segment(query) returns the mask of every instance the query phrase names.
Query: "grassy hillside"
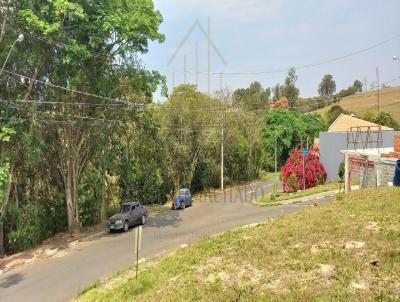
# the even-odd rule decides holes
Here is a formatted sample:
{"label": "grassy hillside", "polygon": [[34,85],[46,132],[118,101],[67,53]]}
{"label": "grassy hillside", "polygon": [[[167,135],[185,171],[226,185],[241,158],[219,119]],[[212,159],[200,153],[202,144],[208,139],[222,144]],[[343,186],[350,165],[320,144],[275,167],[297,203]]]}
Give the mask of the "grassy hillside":
{"label": "grassy hillside", "polygon": [[[346,97],[338,104],[346,110],[354,113],[361,118],[365,112],[371,110],[377,112],[377,91],[373,91]],[[398,123],[400,123],[400,87],[391,87],[380,90],[380,110],[383,111],[389,112]],[[328,111],[330,107],[326,107],[315,111],[323,115]]]}
{"label": "grassy hillside", "polygon": [[134,268],[130,269],[115,276],[107,282],[95,284],[78,298],[76,301],[248,301],[395,301],[400,295],[400,188],[386,188],[377,190],[367,190],[356,192],[327,206],[307,209],[299,213],[279,218],[259,226],[232,231],[216,237],[205,240],[193,246],[176,251],[159,261],[142,265],[139,280],[134,279]]}

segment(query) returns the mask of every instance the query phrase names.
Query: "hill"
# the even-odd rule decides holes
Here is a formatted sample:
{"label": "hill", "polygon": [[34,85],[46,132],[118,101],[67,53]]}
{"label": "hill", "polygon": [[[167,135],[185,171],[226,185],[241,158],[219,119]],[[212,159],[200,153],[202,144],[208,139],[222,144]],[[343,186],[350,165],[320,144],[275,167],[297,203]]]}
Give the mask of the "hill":
{"label": "hill", "polygon": [[[362,117],[364,113],[368,111],[377,112],[377,91],[367,91],[369,92],[362,93],[344,98],[338,103],[342,108],[355,114],[360,117]],[[391,87],[380,90],[380,110],[390,113],[397,122],[400,123],[400,87]],[[324,116],[331,106],[328,106],[314,111]]]}
{"label": "hill", "polygon": [[104,282],[97,282],[82,292],[76,301],[82,302],[103,301],[283,301],[396,301],[400,294],[400,251],[399,247],[400,231],[398,222],[400,218],[400,188],[381,188],[358,191],[337,200],[326,206],[309,208],[297,214],[287,215],[258,226],[234,230],[172,253],[160,261],[150,262],[141,265],[138,279],[134,279],[134,268],[129,269]]}

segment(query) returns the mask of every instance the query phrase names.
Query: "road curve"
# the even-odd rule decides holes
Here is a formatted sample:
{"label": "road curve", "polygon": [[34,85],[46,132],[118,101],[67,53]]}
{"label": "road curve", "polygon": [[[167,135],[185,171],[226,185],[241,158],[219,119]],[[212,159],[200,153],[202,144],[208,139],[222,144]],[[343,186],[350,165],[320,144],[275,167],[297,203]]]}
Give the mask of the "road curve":
{"label": "road curve", "polygon": [[[132,231],[125,233],[106,235],[81,244],[70,250],[64,257],[41,260],[4,274],[0,275],[0,302],[28,301],[53,302],[61,302],[70,300],[82,289],[97,279],[106,277],[114,272],[125,268],[135,261],[134,248],[134,235]],[[249,202],[255,197],[270,192],[273,186],[274,181],[263,181],[229,191],[225,194],[212,197],[205,197],[193,206],[182,211],[167,211],[155,214],[151,216],[143,231],[142,249],[139,257],[147,257],[199,240],[205,236],[217,233],[248,224],[262,222],[279,215],[293,213],[311,205],[308,201],[266,208],[252,206]],[[320,200],[321,203],[331,200],[331,196]]]}

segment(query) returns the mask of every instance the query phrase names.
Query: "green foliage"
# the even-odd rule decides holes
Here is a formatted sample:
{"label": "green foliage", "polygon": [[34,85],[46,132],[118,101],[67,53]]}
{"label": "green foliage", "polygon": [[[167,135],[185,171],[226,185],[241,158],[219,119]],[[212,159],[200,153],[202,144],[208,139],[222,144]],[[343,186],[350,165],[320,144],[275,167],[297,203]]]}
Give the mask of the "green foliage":
{"label": "green foliage", "polygon": [[293,109],[296,107],[296,103],[298,99],[300,91],[299,90],[295,85],[298,79],[298,77],[296,74],[296,70],[292,67],[288,72],[288,74],[285,80],[285,84],[282,88],[282,95],[286,97],[288,99],[290,108]]}
{"label": "green foliage", "polygon": [[330,100],[335,92],[336,92],[336,83],[332,75],[328,74],[326,74],[319,85],[318,92],[322,98],[327,99],[325,100]]}
{"label": "green foliage", "polygon": [[363,85],[361,81],[357,80],[355,81],[354,81],[353,85],[348,87],[347,89],[343,89],[336,95],[335,96],[336,101],[340,101],[342,98],[350,96],[363,91]]}
{"label": "green foliage", "polygon": [[341,114],[347,114],[347,112],[339,105],[333,105],[326,113],[326,118],[328,128]]}
{"label": "green foliage", "polygon": [[395,129],[399,129],[399,125],[393,118],[390,113],[386,112],[380,112],[373,120],[373,122],[380,125],[389,127]]}
{"label": "green foliage", "polygon": [[272,170],[274,166],[275,150],[276,145],[277,161],[280,167],[287,159],[291,151],[297,146],[301,145],[305,148],[308,138],[310,145],[313,143],[313,139],[319,136],[319,132],[324,130],[324,124],[321,117],[317,114],[309,114],[299,115],[291,111],[279,110],[275,110],[268,113],[265,117],[263,135],[263,144],[265,152],[264,165],[266,169]]}
{"label": "green foliage", "polygon": [[272,91],[268,88],[264,89],[260,83],[256,81],[256,82],[251,83],[249,88],[245,89],[237,89],[233,94],[233,105],[236,107],[240,107],[250,111],[259,110],[264,110],[264,111],[268,110],[269,104],[269,99]]}
{"label": "green foliage", "polygon": [[344,180],[345,172],[345,163],[343,162],[341,162],[339,166],[338,175],[340,179],[343,183]]}

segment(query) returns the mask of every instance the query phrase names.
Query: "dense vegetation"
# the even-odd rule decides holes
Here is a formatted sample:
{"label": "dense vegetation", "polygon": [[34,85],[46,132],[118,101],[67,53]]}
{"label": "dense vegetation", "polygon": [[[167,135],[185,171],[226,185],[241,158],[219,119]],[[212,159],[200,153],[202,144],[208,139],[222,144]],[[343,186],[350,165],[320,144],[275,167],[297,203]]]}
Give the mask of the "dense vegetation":
{"label": "dense vegetation", "polygon": [[[227,92],[221,92],[216,98],[205,95],[190,85],[178,86],[169,96],[165,86],[165,79],[157,72],[144,69],[139,56],[147,52],[149,41],[164,41],[165,37],[157,30],[163,19],[150,0],[132,1],[109,0],[100,2],[91,0],[67,1],[62,0],[46,1],[23,0],[19,1],[0,1],[2,10],[0,44],[8,46],[0,48],[0,63],[10,54],[0,79],[0,111],[1,115],[0,136],[0,253],[11,253],[31,247],[59,232],[68,230],[75,232],[84,227],[100,223],[124,201],[139,200],[145,204],[164,203],[180,187],[190,187],[193,192],[220,185],[221,139],[225,141],[225,165],[224,182],[228,184],[257,177],[262,166],[263,151],[261,137],[262,120],[269,107],[269,92],[256,82],[241,94],[237,91],[235,99]],[[161,104],[155,104],[152,94],[159,88],[169,100]],[[24,35],[23,41],[16,40],[22,31]],[[252,98],[263,91],[256,101]]]}
{"label": "dense vegetation", "polygon": [[[0,1],[1,17],[0,48],[0,62],[6,62],[0,82],[0,254],[11,253],[34,246],[57,233],[65,231],[78,232],[81,228],[101,223],[125,201],[138,199],[145,204],[165,203],[179,187],[188,187],[194,192],[221,185],[221,142],[224,141],[224,183],[229,184],[256,179],[262,169],[272,171],[275,167],[280,168],[295,147],[312,145],[314,139],[325,126],[320,116],[315,114],[300,114],[307,106],[302,105],[296,83],[298,77],[294,68],[290,69],[283,83],[269,89],[254,81],[249,87],[232,92],[220,91],[214,96],[205,95],[191,85],[182,85],[168,92],[165,79],[159,72],[145,69],[140,58],[148,51],[148,41],[164,42],[165,36],[158,30],[163,19],[150,0],[130,1],[114,0],[97,1],[87,0],[70,1],[60,0]],[[291,109],[270,111],[270,102],[286,97]],[[157,104],[152,96],[158,88],[168,100]],[[322,89],[327,97],[334,91],[331,77],[326,90]],[[25,39],[17,39],[21,33]]]}

